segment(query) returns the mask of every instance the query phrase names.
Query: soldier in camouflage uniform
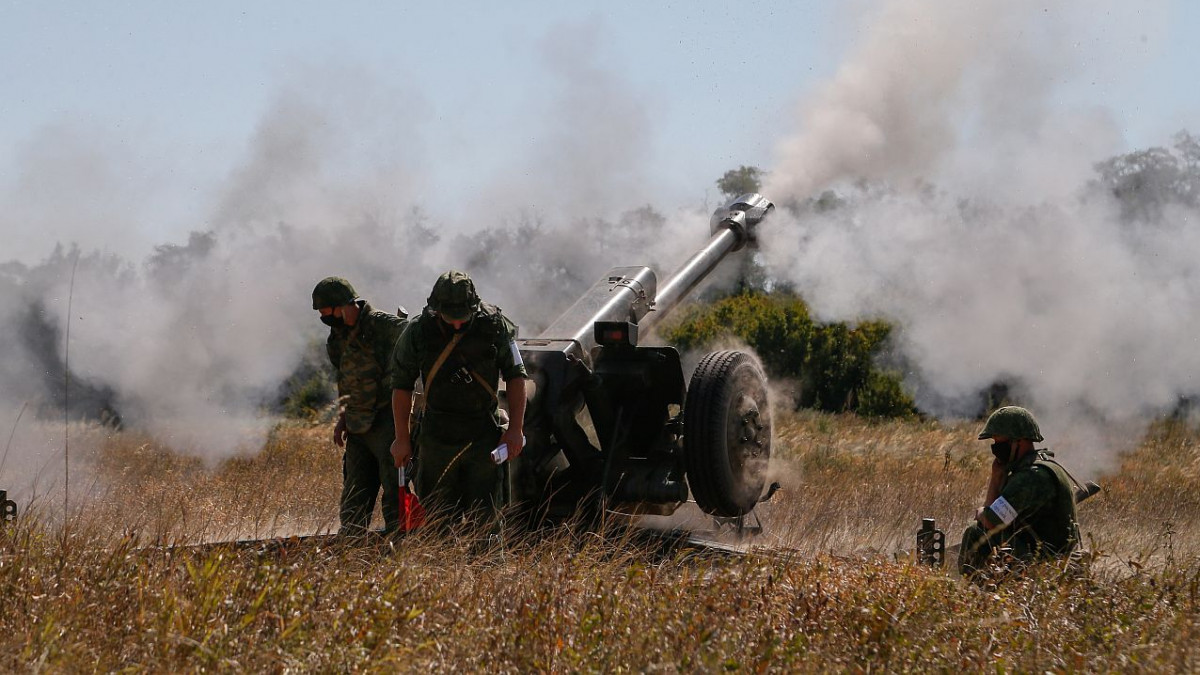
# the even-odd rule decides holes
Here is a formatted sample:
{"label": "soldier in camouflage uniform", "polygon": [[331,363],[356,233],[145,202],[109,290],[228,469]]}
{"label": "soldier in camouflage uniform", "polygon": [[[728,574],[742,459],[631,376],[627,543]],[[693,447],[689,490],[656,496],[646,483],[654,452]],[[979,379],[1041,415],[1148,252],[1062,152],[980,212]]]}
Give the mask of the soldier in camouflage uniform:
{"label": "soldier in camouflage uniform", "polygon": [[[414,442],[417,449],[416,490],[429,512],[457,517],[469,513],[478,517],[501,503],[503,473],[489,455],[502,442],[507,443],[510,459],[522,452],[526,370],[516,345],[517,327],[496,307],[480,301],[469,275],[451,270],[438,277],[422,315],[412,321],[396,346],[392,367],[393,411],[397,421],[392,453],[397,466],[403,466],[412,455]],[[415,381],[422,377],[425,398],[423,415],[415,439],[410,439],[410,419]],[[507,430],[502,430],[496,392],[500,377],[505,380],[511,419]]]}
{"label": "soldier in camouflage uniform", "polygon": [[993,439],[992,452],[994,457],[985,505],[976,511],[976,521],[964,533],[959,552],[959,570],[965,575],[972,576],[985,571],[994,554],[1003,548],[1012,559],[1024,562],[1061,558],[1070,555],[1081,542],[1077,523],[1074,481],[1048,450],[1034,448],[1032,443],[1044,440],[1036,421],[1027,409],[1006,405],[990,415],[978,439]]}
{"label": "soldier in camouflage uniform", "polygon": [[340,503],[340,534],[357,535],[366,533],[378,493],[382,487],[382,509],[386,533],[396,532],[399,526],[399,480],[389,450],[395,432],[388,383],[391,353],[405,325],[404,320],[395,315],[373,309],[367,301],[360,299],[350,283],[341,277],[329,277],[319,282],[313,292],[313,308],[320,312],[322,322],[331,327],[326,350],[336,372],[339,399],[343,404],[334,431],[334,444],[345,448],[343,456],[343,486]]}

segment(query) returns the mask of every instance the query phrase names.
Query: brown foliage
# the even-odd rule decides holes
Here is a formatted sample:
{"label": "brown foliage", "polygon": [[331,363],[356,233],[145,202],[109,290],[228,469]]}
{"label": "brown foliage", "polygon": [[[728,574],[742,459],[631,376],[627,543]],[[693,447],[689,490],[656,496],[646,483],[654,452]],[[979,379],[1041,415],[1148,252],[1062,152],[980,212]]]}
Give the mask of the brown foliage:
{"label": "brown foliage", "polygon": [[777,420],[778,471],[785,489],[762,509],[768,532],[748,556],[711,555],[655,544],[624,528],[516,533],[501,529],[422,532],[390,547],[337,545],[300,547],[285,554],[263,555],[233,547],[143,548],[148,541],[319,527],[333,522],[340,471],[326,428],[281,427],[258,455],[207,468],[132,434],[115,435],[92,462],[108,489],[62,527],[28,513],[0,535],[0,670],[321,670],[357,669],[516,672],[753,670],[781,672],[843,670],[1193,670],[1200,608],[1196,494],[1200,484],[1200,435],[1180,422],[1158,425],[1081,512],[1101,559],[1085,576],[1066,576],[1050,564],[989,591],[964,583],[948,571],[917,567],[897,549],[910,547],[920,516],[935,516],[954,541],[983,490],[988,453],[967,428],[916,421],[869,422],[856,417],[803,412]]}

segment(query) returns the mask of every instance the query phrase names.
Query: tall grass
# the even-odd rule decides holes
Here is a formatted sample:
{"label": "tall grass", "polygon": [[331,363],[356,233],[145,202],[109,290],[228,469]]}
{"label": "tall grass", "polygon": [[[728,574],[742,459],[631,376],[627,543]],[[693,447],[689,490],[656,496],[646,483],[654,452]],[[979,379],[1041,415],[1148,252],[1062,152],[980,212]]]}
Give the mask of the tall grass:
{"label": "tall grass", "polygon": [[767,531],[750,554],[736,558],[663,543],[613,523],[597,532],[570,527],[530,534],[489,528],[420,532],[393,545],[328,543],[295,546],[265,554],[238,547],[146,547],[147,543],[319,529],[334,520],[341,467],[324,428],[280,427],[259,454],[208,468],[134,434],[117,435],[89,461],[105,490],[88,497],[63,538],[56,520],[27,513],[0,535],[0,670],[18,670],[456,670],[469,672],[947,670],[1195,670],[1200,652],[1200,568],[1194,492],[1200,479],[1196,432],[1178,423],[1158,426],[1080,512],[1101,559],[1086,575],[1068,575],[1048,564],[990,590],[964,583],[949,571],[914,566],[906,556],[921,515],[937,517],[953,541],[981,495],[988,457],[968,430],[920,422],[865,422],[857,418],[804,413],[778,420],[779,473],[786,487],[763,508]]}

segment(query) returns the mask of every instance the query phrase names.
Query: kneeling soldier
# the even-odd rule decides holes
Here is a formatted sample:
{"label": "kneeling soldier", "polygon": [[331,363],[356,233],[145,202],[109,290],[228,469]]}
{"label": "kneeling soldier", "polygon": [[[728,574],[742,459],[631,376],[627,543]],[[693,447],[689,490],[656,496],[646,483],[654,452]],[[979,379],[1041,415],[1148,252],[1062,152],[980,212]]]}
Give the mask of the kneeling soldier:
{"label": "kneeling soldier", "polygon": [[978,439],[992,439],[993,460],[985,505],[977,510],[976,521],[964,533],[959,553],[959,572],[969,576],[985,570],[994,553],[1003,547],[1013,559],[1026,562],[1066,557],[1079,546],[1080,538],[1077,522],[1074,481],[1048,450],[1034,448],[1032,443],[1044,440],[1036,421],[1030,412],[1021,407],[1007,406],[995,411],[988,419]]}

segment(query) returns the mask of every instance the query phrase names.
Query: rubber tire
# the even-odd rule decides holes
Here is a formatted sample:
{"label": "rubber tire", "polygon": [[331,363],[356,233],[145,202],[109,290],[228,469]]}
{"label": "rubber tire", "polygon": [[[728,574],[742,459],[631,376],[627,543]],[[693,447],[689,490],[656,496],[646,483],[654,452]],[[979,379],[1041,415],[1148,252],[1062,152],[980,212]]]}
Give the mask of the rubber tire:
{"label": "rubber tire", "polygon": [[711,353],[704,357],[691,377],[684,408],[684,463],[688,482],[697,505],[709,515],[732,518],[744,515],[753,509],[763,492],[770,455],[771,435],[770,411],[766,378],[755,359],[745,352],[726,350]]}

